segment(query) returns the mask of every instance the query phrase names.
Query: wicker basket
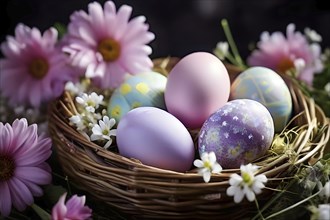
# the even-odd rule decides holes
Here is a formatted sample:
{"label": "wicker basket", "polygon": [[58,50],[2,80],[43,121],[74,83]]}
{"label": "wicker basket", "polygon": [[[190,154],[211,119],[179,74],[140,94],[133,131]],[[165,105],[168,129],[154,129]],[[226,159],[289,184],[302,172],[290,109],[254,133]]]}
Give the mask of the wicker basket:
{"label": "wicker basket", "polygon": [[[231,173],[238,173],[240,170],[224,170],[219,174],[213,174],[209,183],[204,183],[203,178],[197,174],[196,170],[192,170],[186,173],[182,173],[160,169],[142,164],[137,160],[126,158],[116,153],[108,151],[97,145],[87,140],[68,124],[68,111],[72,110],[72,98],[66,93],[50,105],[49,120],[49,129],[58,155],[58,159],[66,175],[83,190],[90,193],[101,205],[118,208],[122,212],[133,218],[140,219],[240,219],[256,214],[255,203],[251,203],[244,200],[239,204],[235,204],[232,197],[226,196],[226,190],[229,185],[228,180]],[[300,163],[313,163],[321,157],[330,135],[329,122],[320,108],[314,103],[313,99],[307,98],[294,83],[288,82],[293,99],[295,115],[294,119],[289,126],[299,132],[291,137],[291,148],[277,155],[269,154],[254,163],[262,167],[258,172],[266,175],[269,180],[266,186],[275,187],[284,181],[282,177],[293,177]],[[264,189],[262,194],[258,195],[258,201],[261,206],[272,197],[273,191]],[[165,69],[161,60],[155,60],[155,66],[163,70],[172,67],[177,60],[171,59]],[[240,71],[230,65],[226,67],[233,77]],[[196,131],[191,134],[196,136]]]}

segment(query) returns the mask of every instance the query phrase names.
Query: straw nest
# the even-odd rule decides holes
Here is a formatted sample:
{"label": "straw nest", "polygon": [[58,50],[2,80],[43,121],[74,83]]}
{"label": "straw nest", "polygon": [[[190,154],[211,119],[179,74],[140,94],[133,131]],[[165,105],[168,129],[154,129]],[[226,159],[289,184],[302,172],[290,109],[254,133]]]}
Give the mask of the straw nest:
{"label": "straw nest", "polygon": [[[68,119],[75,110],[73,99],[68,93],[64,93],[59,99],[51,103],[49,110],[49,128],[58,157],[58,160],[69,179],[83,190],[87,192],[103,206],[111,208],[115,207],[132,218],[141,219],[208,219],[212,218],[221,219],[239,219],[256,214],[255,203],[244,201],[238,204],[234,203],[233,198],[226,196],[226,190],[229,185],[228,181],[231,173],[239,173],[238,169],[224,170],[219,174],[212,174],[210,183],[205,183],[200,175],[194,170],[184,173],[175,172],[144,165],[136,159],[123,157],[117,153],[109,151],[89,141],[79,133],[69,123]],[[321,109],[314,103],[313,99],[306,97],[295,83],[289,79],[286,80],[290,89],[294,106],[294,117],[285,129],[274,137],[273,144],[267,155],[253,162],[261,167],[258,174],[265,174],[268,178],[267,186],[275,188],[280,184],[285,184],[285,180],[294,176],[300,164],[313,164],[322,156],[330,135],[329,120]],[[173,59],[160,59],[154,60],[156,70],[166,74],[178,59]],[[262,194],[257,196],[260,207],[277,192],[265,188]],[[240,70],[228,64],[227,68],[232,78],[238,74]],[[191,131],[192,136],[196,139],[198,131]]]}

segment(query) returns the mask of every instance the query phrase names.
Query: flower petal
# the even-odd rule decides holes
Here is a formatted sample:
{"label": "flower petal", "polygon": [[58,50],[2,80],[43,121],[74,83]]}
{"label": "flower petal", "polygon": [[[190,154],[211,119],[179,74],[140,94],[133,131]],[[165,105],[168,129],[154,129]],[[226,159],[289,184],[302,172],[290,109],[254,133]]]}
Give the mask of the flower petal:
{"label": "flower petal", "polygon": [[0,216],[4,216],[5,217],[9,215],[11,211],[12,202],[12,198],[10,194],[8,183],[4,181],[0,181],[0,193],[1,197],[0,202]]}
{"label": "flower petal", "polygon": [[222,167],[220,166],[221,165],[217,163],[213,165],[212,169],[212,173],[220,173],[222,171]]}
{"label": "flower petal", "polygon": [[244,192],[241,190],[237,190],[235,193],[234,197],[234,201],[235,203],[239,203],[243,200],[244,196]]}
{"label": "flower petal", "polygon": [[215,153],[213,151],[209,153],[209,160],[211,164],[215,164],[213,163],[217,162]]}
{"label": "flower petal", "polygon": [[244,188],[244,192],[247,198],[250,202],[253,201],[254,201],[255,197],[255,195],[253,191],[247,186],[245,184]]}
{"label": "flower petal", "polygon": [[195,166],[199,168],[205,167],[204,166],[204,165],[203,161],[202,161],[198,159],[197,159],[193,162],[194,166]]}
{"label": "flower petal", "polygon": [[230,180],[229,181],[230,185],[237,186],[243,181],[242,177],[235,173],[230,176]]}
{"label": "flower petal", "polygon": [[211,177],[211,173],[208,171],[207,171],[203,173],[203,178],[204,182],[208,183],[209,182]]}
{"label": "flower petal", "polygon": [[8,181],[9,183],[10,191],[12,198],[13,204],[16,209],[20,211],[22,211],[29,205],[33,204],[34,200],[33,197],[31,193],[25,184],[17,178],[14,177]]}
{"label": "flower petal", "polygon": [[13,138],[13,132],[12,128],[9,124],[3,125],[1,122],[0,125],[0,152],[6,154],[10,152],[12,152],[11,147],[12,142]]}
{"label": "flower petal", "polygon": [[65,219],[66,215],[68,211],[67,207],[65,205],[65,200],[67,193],[64,193],[59,199],[57,203],[53,206],[52,211],[52,219],[56,220]]}
{"label": "flower petal", "polygon": [[47,171],[41,168],[37,167],[17,167],[15,171],[15,176],[23,181],[30,181],[30,182],[42,185],[45,185],[50,183],[52,178],[50,173]]}

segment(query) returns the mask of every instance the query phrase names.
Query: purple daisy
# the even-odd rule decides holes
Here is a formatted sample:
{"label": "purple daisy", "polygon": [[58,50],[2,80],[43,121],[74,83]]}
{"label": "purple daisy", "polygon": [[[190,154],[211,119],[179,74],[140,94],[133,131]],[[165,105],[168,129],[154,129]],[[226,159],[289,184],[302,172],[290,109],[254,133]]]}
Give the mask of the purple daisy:
{"label": "purple daisy", "polygon": [[259,49],[255,50],[248,58],[247,61],[250,66],[262,66],[270,68],[275,71],[283,73],[293,68],[297,71],[297,78],[305,82],[309,85],[312,85],[314,74],[322,71],[323,67],[321,59],[321,46],[317,43],[311,43],[307,40],[306,36],[299,32],[295,32],[295,24],[288,24],[286,32],[286,37],[280,32],[276,32],[270,35],[267,31],[261,34],[261,41],[257,45]]}
{"label": "purple daisy", "polygon": [[35,124],[28,126],[27,119],[17,119],[13,122],[12,127],[9,123],[4,124],[0,122],[0,196],[0,216],[7,216],[10,214],[12,205],[19,211],[23,211],[27,206],[33,204],[34,200],[34,196],[40,196],[44,193],[39,185],[45,185],[51,183],[51,168],[45,161],[51,156],[51,139],[43,136],[38,136],[37,131],[37,125]]}
{"label": "purple daisy", "polygon": [[88,5],[88,14],[83,11],[77,11],[71,15],[68,27],[68,33],[64,39],[65,45],[63,50],[70,55],[72,65],[86,72],[86,76],[91,78],[96,77],[94,83],[103,88],[113,88],[119,86],[124,79],[125,74],[136,74],[150,70],[154,66],[149,56],[153,51],[147,44],[155,38],[154,34],[148,31],[149,26],[145,22],[146,18],[143,16],[139,16],[129,21],[132,10],[131,6],[124,5],[119,8],[117,12],[115,5],[111,0],[104,3],[104,10],[99,3],[93,2]]}
{"label": "purple daisy", "polygon": [[52,210],[52,220],[73,220],[77,219],[82,220],[88,219],[91,217],[92,211],[88,206],[85,206],[85,201],[86,199],[84,195],[80,197],[76,195],[73,195],[65,204],[66,194],[67,193],[63,194],[55,205]]}
{"label": "purple daisy", "polygon": [[17,24],[15,31],[15,37],[8,36],[7,41],[1,44],[1,50],[6,58],[0,60],[1,71],[0,74],[0,90],[3,96],[8,98],[10,106],[25,105],[29,105],[33,107],[39,107],[42,102],[47,102],[61,95],[64,89],[65,82],[73,80],[74,73],[73,68],[66,64],[67,56],[56,46],[58,33],[54,28],[47,29],[42,35],[37,28],[30,28],[22,24]]}

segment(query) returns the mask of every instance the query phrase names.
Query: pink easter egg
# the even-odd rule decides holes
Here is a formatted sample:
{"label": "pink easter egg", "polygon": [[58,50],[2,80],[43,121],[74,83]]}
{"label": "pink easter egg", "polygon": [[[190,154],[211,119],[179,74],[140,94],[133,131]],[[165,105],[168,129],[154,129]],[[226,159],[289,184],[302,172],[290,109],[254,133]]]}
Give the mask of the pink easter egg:
{"label": "pink easter egg", "polygon": [[169,74],[165,92],[165,101],[168,112],[169,112],[179,119],[186,127],[193,129],[200,128],[206,119],[213,113],[221,107],[228,101],[230,90],[230,80],[227,70],[221,61],[217,57],[210,53],[204,52],[195,52],[184,57],[176,64]]}

